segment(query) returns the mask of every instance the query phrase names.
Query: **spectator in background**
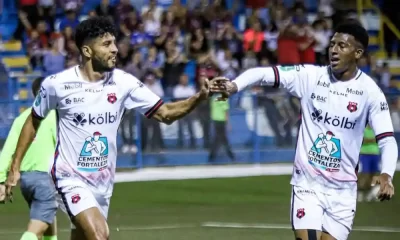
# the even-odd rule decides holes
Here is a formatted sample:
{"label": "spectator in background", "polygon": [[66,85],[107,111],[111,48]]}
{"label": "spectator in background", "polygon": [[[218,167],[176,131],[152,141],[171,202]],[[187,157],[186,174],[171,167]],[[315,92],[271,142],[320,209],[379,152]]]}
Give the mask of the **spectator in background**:
{"label": "spectator in background", "polygon": [[110,4],[109,0],[101,0],[100,4],[97,6],[95,10],[97,15],[100,16],[113,18],[115,15],[115,7],[110,5]]}
{"label": "spectator in background", "polygon": [[[195,138],[193,128],[193,118],[191,114],[189,114],[189,115],[182,119],[178,120],[178,145],[179,147],[183,147],[184,137],[184,127],[186,126],[189,134],[190,142],[190,148],[195,148],[196,146]],[[174,87],[173,92],[173,97],[175,101],[188,98],[188,97],[192,96],[196,93],[196,89],[192,86],[189,85],[188,77],[186,74],[182,74],[179,79],[179,83]]]}
{"label": "spectator in background", "polygon": [[120,23],[120,29],[119,27],[120,32],[119,40],[126,38],[130,38],[132,33],[136,31],[141,23],[141,20],[137,13],[138,12],[132,11],[127,15],[127,17],[123,19]]}
{"label": "spectator in background", "polygon": [[324,20],[317,20],[312,25],[314,33],[315,43],[314,47],[316,64],[321,65],[325,65],[327,62],[327,58],[326,53],[327,53],[326,49],[328,48],[330,40],[330,36],[329,36],[324,28]]}
{"label": "spectator in background", "polygon": [[185,24],[186,17],[187,11],[187,9],[182,5],[180,0],[173,0],[173,2],[169,8],[168,11],[172,12],[176,18],[177,22],[180,26],[184,26]]}
{"label": "spectator in background", "polygon": [[136,51],[140,51],[142,54],[142,56],[147,56],[147,54],[148,48],[152,40],[152,38],[145,32],[144,25],[143,23],[139,23],[137,29],[133,31],[131,35],[131,39],[130,44],[131,42],[131,47]]}
{"label": "spectator in background", "polygon": [[[159,122],[153,119],[148,119],[143,117],[142,127],[141,132],[142,148],[145,152],[149,147],[153,150],[157,151],[163,149],[164,149],[164,142],[162,136],[161,128]],[[164,92],[161,84],[154,73],[150,71],[148,71],[143,78],[144,80],[144,84],[154,93],[161,98],[165,97],[164,96]],[[149,137],[149,132],[152,132],[151,137]]]}
{"label": "spectator in background", "polygon": [[128,65],[132,58],[132,55],[134,50],[131,47],[130,49],[130,45],[128,41],[120,41],[118,45],[118,52],[119,54],[117,56],[117,67],[120,68],[124,69]]}
{"label": "spectator in background", "polygon": [[52,33],[54,31],[55,19],[56,8],[55,1],[53,0],[39,0],[38,9],[39,16],[48,24],[49,28],[49,29]]}
{"label": "spectator in background", "polygon": [[130,63],[125,67],[125,71],[133,75],[139,79],[141,79],[143,76],[145,72],[142,66],[141,59],[142,61],[142,56],[140,52],[139,51],[135,51],[132,55],[132,59]]}
{"label": "spectator in background", "polygon": [[265,54],[275,65],[277,61],[277,51],[278,45],[279,31],[275,23],[273,22],[271,22],[267,27],[265,33],[264,38],[266,46],[265,53],[267,54]]}
{"label": "spectator in background", "polygon": [[65,17],[61,20],[60,25],[60,31],[63,31],[66,27],[70,27],[73,29],[74,29],[78,26],[79,22],[77,14],[77,10],[74,4],[73,4],[68,5],[67,3],[65,10]]}
{"label": "spectator in background", "polygon": [[380,76],[379,82],[378,82],[383,91],[385,91],[389,90],[390,86],[391,86],[391,82],[392,76],[390,72],[390,68],[388,63],[386,62],[385,61],[380,69],[379,74],[379,78]]}
{"label": "spectator in background", "polygon": [[39,17],[38,6],[38,0],[17,0],[18,16],[19,19],[17,27],[13,35],[14,39],[22,41],[24,31],[27,27],[27,24],[31,29],[35,29],[38,21],[39,20],[38,15]]}
{"label": "spectator in background", "polygon": [[132,5],[130,4],[130,0],[120,0],[120,2],[116,5],[115,10],[115,19],[116,23],[120,23],[120,24],[124,22],[132,12],[135,12],[136,14],[136,11]]}
{"label": "spectator in background", "polygon": [[295,21],[298,27],[297,28],[297,35],[298,47],[300,51],[300,59],[301,63],[308,64],[315,64],[315,58],[314,45],[315,41],[314,34],[312,27],[308,24],[306,17],[303,12],[302,14],[301,12]]}
{"label": "spectator in background", "polygon": [[257,67],[258,63],[256,56],[256,54],[252,51],[247,51],[245,54],[245,56],[242,61],[242,67],[244,70],[248,70],[246,69]]}
{"label": "spectator in background", "polygon": [[65,69],[65,57],[59,50],[58,41],[53,41],[51,45],[51,49],[45,53],[44,57],[43,58],[43,68],[45,72],[46,77],[47,76],[60,72]]}
{"label": "spectator in background", "polygon": [[151,10],[150,10],[143,14],[143,18],[144,28],[146,34],[151,37],[152,41],[160,34],[160,21],[156,20],[154,16],[154,12]]}
{"label": "spectator in background", "polygon": [[260,54],[262,49],[262,45],[264,40],[264,33],[261,28],[261,25],[259,21],[257,21],[253,23],[252,27],[248,29],[244,32],[243,43],[243,47],[245,51],[251,51],[255,53],[258,59],[261,57]]}
{"label": "spectator in background", "polygon": [[277,57],[278,61],[279,64],[290,65],[296,65],[301,63],[300,54],[300,52],[298,48],[297,37],[297,33],[298,27],[295,25],[291,24],[286,27],[282,29],[278,39]]}
{"label": "spectator in background", "polygon": [[74,10],[77,12],[80,12],[81,8],[82,8],[84,1],[85,0],[58,0],[58,6],[59,6],[65,10],[63,11]]}
{"label": "spectator in background", "polygon": [[192,58],[196,59],[200,56],[209,52],[210,51],[209,40],[205,35],[203,29],[199,28],[197,28],[190,36],[189,40],[190,46],[189,51]]}
{"label": "spectator in background", "polygon": [[222,55],[218,60],[219,67],[222,72],[223,76],[227,77],[229,79],[235,79],[239,72],[240,68],[239,69],[239,64],[237,60],[233,58],[232,53],[229,51],[231,50],[225,50],[222,58]]}
{"label": "spectator in background", "polygon": [[162,54],[159,54],[157,49],[155,46],[151,46],[149,49],[147,57],[144,61],[143,64],[143,68],[145,71],[149,71],[150,70],[155,74],[157,78],[161,78],[163,74],[162,73],[162,68],[164,64],[164,56],[163,58]]}
{"label": "spectator in background", "polygon": [[80,58],[80,54],[79,50],[76,45],[74,41],[69,41],[68,44],[67,49],[66,62],[66,66],[69,67],[79,64],[81,59]]}
{"label": "spectator in background", "polygon": [[41,41],[40,40],[40,36],[37,30],[32,30],[28,39],[27,44],[27,52],[30,59],[30,63],[33,69],[37,68],[42,66],[44,47]]}
{"label": "spectator in background", "polygon": [[58,39],[59,43],[58,45],[59,47],[60,52],[61,52],[65,55],[67,55],[69,48],[70,42],[74,43],[73,33],[73,29],[70,27],[66,27],[62,32]]}
{"label": "spectator in background", "polygon": [[149,4],[142,7],[141,12],[142,15],[148,12],[148,11],[152,11],[154,15],[155,20],[159,22],[161,22],[161,18],[163,13],[163,8],[157,5],[157,0],[149,0]]}
{"label": "spectator in background", "polygon": [[172,89],[177,85],[179,77],[183,74],[187,61],[186,56],[177,50],[176,42],[172,40],[168,40],[166,44],[165,49],[166,60],[164,65],[163,74],[163,88],[165,89],[167,98],[172,96]]}

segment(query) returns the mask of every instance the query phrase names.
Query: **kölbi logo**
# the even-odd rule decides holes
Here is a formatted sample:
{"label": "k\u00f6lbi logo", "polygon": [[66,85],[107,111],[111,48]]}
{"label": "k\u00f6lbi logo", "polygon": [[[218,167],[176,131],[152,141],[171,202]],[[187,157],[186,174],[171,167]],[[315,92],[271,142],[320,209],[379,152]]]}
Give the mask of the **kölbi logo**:
{"label": "k\u00f6lbi logo", "polygon": [[333,118],[327,111],[324,115],[321,109],[315,109],[314,110],[311,115],[313,120],[313,121],[317,121],[319,123],[322,121],[324,124],[331,125],[335,127],[346,129],[354,129],[356,125],[357,121],[356,119],[353,123],[348,117],[333,116]]}
{"label": "k\u00f6lbi logo", "polygon": [[75,113],[72,121],[76,124],[76,126],[80,125],[83,126],[87,123],[90,125],[95,125],[110,124],[115,123],[117,119],[118,113],[113,114],[110,112],[104,112],[106,113],[101,113],[96,115],[94,114],[89,113],[87,117],[86,117],[85,113]]}
{"label": "k\u00f6lbi logo", "polygon": [[322,81],[318,80],[317,85],[320,86],[328,88],[330,87],[330,83],[326,83]]}

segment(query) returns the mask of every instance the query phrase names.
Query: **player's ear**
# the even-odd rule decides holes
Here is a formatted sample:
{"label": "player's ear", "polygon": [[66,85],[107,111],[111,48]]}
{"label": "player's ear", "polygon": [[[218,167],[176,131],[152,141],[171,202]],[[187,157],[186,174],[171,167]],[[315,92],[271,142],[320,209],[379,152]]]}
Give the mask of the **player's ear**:
{"label": "player's ear", "polygon": [[92,50],[91,49],[88,45],[84,45],[83,47],[82,45],[82,53],[85,57],[90,58],[91,58],[92,54]]}
{"label": "player's ear", "polygon": [[356,48],[355,54],[355,58],[358,60],[363,56],[364,52],[364,50],[360,48],[358,48],[357,50]]}

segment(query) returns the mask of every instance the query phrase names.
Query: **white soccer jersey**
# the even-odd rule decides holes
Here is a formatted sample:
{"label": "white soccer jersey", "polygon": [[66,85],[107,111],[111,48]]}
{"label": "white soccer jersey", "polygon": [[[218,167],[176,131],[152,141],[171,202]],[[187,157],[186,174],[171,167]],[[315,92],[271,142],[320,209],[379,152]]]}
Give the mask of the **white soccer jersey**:
{"label": "white soccer jersey", "polygon": [[43,119],[51,109],[56,109],[58,118],[58,140],[52,172],[57,188],[62,188],[62,182],[71,178],[77,178],[95,192],[110,197],[112,193],[115,173],[117,152],[116,138],[119,125],[125,109],[136,109],[147,117],[151,117],[154,112],[162,105],[162,100],[153,93],[136,78],[126,72],[116,69],[106,75],[103,80],[96,82],[85,81],[80,74],[79,67],[76,66],[45,79],[38,95],[33,105],[33,116]]}
{"label": "white soccer jersey", "polygon": [[[346,81],[337,81],[330,72],[330,67],[319,67],[311,65],[300,65],[287,67],[273,67],[275,81],[262,80],[261,84],[284,88],[301,100],[301,125],[299,130],[294,163],[293,177],[291,181],[292,185],[300,186],[306,189],[311,189],[329,194],[339,189],[347,189],[350,194],[355,194],[357,187],[357,172],[360,149],[363,141],[363,133],[367,123],[371,125],[376,135],[377,140],[393,135],[393,127],[386,98],[381,90],[371,78],[360,70],[356,74],[353,79]],[[272,71],[267,68],[258,68],[262,71]]]}

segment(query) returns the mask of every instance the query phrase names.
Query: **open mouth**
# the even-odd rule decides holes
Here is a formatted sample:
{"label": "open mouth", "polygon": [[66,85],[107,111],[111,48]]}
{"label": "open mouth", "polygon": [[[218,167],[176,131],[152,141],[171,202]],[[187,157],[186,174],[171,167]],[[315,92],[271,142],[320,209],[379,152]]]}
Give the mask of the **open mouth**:
{"label": "open mouth", "polygon": [[331,65],[335,65],[334,66],[339,64],[339,58],[337,57],[331,57],[330,60]]}

